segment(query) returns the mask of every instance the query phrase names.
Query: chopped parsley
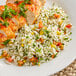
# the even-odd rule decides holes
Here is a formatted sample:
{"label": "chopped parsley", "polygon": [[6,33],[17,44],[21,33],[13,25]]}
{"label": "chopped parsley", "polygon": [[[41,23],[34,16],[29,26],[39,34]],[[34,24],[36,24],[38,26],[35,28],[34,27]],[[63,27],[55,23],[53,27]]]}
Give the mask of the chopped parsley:
{"label": "chopped parsley", "polygon": [[18,6],[20,7],[20,11],[19,15],[25,17],[26,17],[25,11],[27,11],[27,9],[25,10],[24,6],[25,8],[25,3],[22,3]]}
{"label": "chopped parsley", "polygon": [[73,32],[70,32],[70,36],[72,33]]}
{"label": "chopped parsley", "polygon": [[35,47],[36,46],[33,42],[33,47]]}
{"label": "chopped parsley", "polygon": [[7,27],[9,26],[9,24],[6,20],[5,22],[0,21],[1,24]]}
{"label": "chopped parsley", "polygon": [[44,30],[45,33],[48,34],[49,34],[49,31],[48,30]]}
{"label": "chopped parsley", "polygon": [[40,39],[39,38],[38,34],[37,36],[36,34],[36,40]]}
{"label": "chopped parsley", "polygon": [[1,21],[0,21],[1,24],[3,22]]}
{"label": "chopped parsley", "polygon": [[13,2],[17,4],[20,2],[18,1]]}
{"label": "chopped parsley", "polygon": [[[5,6],[5,9],[1,16],[4,20],[8,17],[9,18],[11,18],[13,13],[13,15],[17,15],[17,13],[15,12],[16,11],[10,8],[9,10],[6,4]],[[11,14],[10,15],[10,13],[11,13]]]}
{"label": "chopped parsley", "polygon": [[9,9],[8,11],[7,5],[5,5],[5,9],[1,16],[5,21],[6,16],[7,17],[11,18],[12,17],[10,13],[9,15]]}
{"label": "chopped parsley", "polygon": [[64,40],[68,40],[68,38],[64,38]]}
{"label": "chopped parsley", "polygon": [[58,53],[56,53],[54,57],[54,58],[57,57]]}
{"label": "chopped parsley", "polygon": [[41,48],[36,48],[36,52],[42,53],[41,52]]}
{"label": "chopped parsley", "polygon": [[52,45],[52,42],[49,43]]}
{"label": "chopped parsley", "polygon": [[7,27],[9,26],[9,23],[6,21],[2,24]]}
{"label": "chopped parsley", "polygon": [[29,36],[26,36],[26,38],[29,38]]}
{"label": "chopped parsley", "polygon": [[29,4],[30,4],[30,0],[24,0],[24,3]]}
{"label": "chopped parsley", "polygon": [[26,17],[26,14],[24,12],[20,11],[19,15],[25,17]]}
{"label": "chopped parsley", "polygon": [[65,18],[62,18],[62,20],[65,20]]}
{"label": "chopped parsley", "polygon": [[17,12],[14,12],[16,11],[10,8],[9,11],[12,13],[10,14],[17,15]]}
{"label": "chopped parsley", "polygon": [[3,44],[6,45],[9,43],[10,39],[9,39],[5,41],[4,40]]}

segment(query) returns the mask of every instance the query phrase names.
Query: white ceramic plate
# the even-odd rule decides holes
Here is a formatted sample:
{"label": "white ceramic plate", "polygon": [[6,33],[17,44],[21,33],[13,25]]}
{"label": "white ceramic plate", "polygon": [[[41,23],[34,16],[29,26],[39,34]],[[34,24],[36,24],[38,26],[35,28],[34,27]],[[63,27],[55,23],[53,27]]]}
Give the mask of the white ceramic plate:
{"label": "white ceramic plate", "polygon": [[[73,40],[69,43],[68,48],[67,46],[63,52],[61,52],[61,53],[58,57],[51,61],[47,63],[42,64],[40,67],[36,66],[30,67],[19,67],[12,65],[8,65],[4,63],[4,62],[0,60],[0,76],[45,76],[52,75],[52,74],[57,72],[61,70],[71,63],[76,57],[76,0],[53,0],[53,1],[57,2],[55,1],[59,1],[57,3],[62,6],[64,10],[68,13],[71,18],[71,21],[73,25],[73,29],[72,32],[73,30],[72,38]],[[51,0],[47,0],[46,6],[51,6],[52,1]],[[0,4],[4,4],[4,1],[6,0],[0,0]]]}

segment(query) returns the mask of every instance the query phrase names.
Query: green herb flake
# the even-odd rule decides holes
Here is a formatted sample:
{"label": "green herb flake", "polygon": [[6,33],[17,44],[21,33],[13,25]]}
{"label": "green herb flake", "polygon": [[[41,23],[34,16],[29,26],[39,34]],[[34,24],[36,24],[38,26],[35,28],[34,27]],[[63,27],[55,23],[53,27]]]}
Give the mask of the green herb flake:
{"label": "green herb flake", "polygon": [[48,34],[49,34],[49,31],[48,30],[44,30],[45,33]]}
{"label": "green herb flake", "polygon": [[41,53],[41,48],[39,49],[40,48],[36,48],[36,52],[37,52]]}
{"label": "green herb flake", "polygon": [[58,53],[56,53],[54,57],[54,58],[57,57]]}
{"label": "green herb flake", "polygon": [[3,22],[1,21],[0,21],[1,24]]}
{"label": "green herb flake", "polygon": [[5,5],[5,9],[1,16],[5,21],[6,17],[12,18],[10,17],[12,17],[11,14],[8,13],[10,13],[7,7],[7,5]]}
{"label": "green herb flake", "polygon": [[33,47],[35,47],[36,46],[33,42]]}
{"label": "green herb flake", "polygon": [[64,40],[68,40],[68,38],[64,38]]}
{"label": "green herb flake", "polygon": [[38,34],[37,36],[36,34],[36,40],[40,39],[39,38]]}
{"label": "green herb flake", "polygon": [[9,26],[9,23],[6,21],[2,24],[7,27]]}
{"label": "green herb flake", "polygon": [[25,17],[26,17],[25,11],[26,11],[28,10],[23,7],[25,7],[25,3],[22,3],[18,6],[20,7],[20,11],[19,15]]}
{"label": "green herb flake", "polygon": [[9,43],[10,39],[5,41],[4,40],[3,44],[6,45]]}
{"label": "green herb flake", "polygon": [[25,17],[26,17],[26,16],[25,12],[20,11],[19,15]]}
{"label": "green herb flake", "polygon": [[17,13],[15,12],[16,11],[10,8],[9,11],[12,13],[10,14],[17,15]]}
{"label": "green herb flake", "polygon": [[72,33],[73,32],[70,32],[70,36]]}
{"label": "green herb flake", "polygon": [[26,38],[29,38],[29,36],[26,36]]}
{"label": "green herb flake", "polygon": [[62,20],[65,20],[65,18],[62,18]]}
{"label": "green herb flake", "polygon": [[70,40],[72,40],[71,38]]}
{"label": "green herb flake", "polygon": [[24,0],[24,3],[29,4],[30,4],[30,0]]}
{"label": "green herb flake", "polygon": [[18,1],[13,2],[17,4],[20,2]]}
{"label": "green herb flake", "polygon": [[67,19],[70,17],[66,16]]}
{"label": "green herb flake", "polygon": [[50,42],[50,45],[52,45],[52,42]]}

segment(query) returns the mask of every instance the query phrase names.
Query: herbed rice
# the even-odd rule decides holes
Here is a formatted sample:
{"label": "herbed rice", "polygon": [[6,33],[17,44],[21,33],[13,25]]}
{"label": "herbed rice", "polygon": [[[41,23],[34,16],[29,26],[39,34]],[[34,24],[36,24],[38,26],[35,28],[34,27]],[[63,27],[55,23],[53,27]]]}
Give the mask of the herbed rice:
{"label": "herbed rice", "polygon": [[[62,9],[62,8],[57,6],[53,6],[50,10],[50,8],[45,9],[45,8],[42,9],[40,14],[36,22],[36,24],[32,25],[24,25],[26,26],[22,28],[22,30],[21,28],[17,34],[16,32],[16,38],[11,40],[9,43],[9,45],[7,45],[8,51],[7,49],[8,54],[12,57],[13,61],[13,64],[14,62],[17,66],[19,64],[18,61],[26,61],[22,64],[27,65],[40,65],[40,63],[45,63],[43,62],[49,61],[57,56],[58,53],[64,49],[64,48],[71,39],[70,34],[71,36],[71,29],[66,28],[66,25],[71,24],[69,21],[69,18],[68,17]],[[43,23],[43,28],[39,29],[39,25],[38,27],[40,21],[44,22]],[[60,17],[59,18],[55,18],[54,15],[55,13],[60,15]],[[56,45],[56,42],[61,42],[62,44],[60,46]],[[41,42],[43,39],[43,43]]]}

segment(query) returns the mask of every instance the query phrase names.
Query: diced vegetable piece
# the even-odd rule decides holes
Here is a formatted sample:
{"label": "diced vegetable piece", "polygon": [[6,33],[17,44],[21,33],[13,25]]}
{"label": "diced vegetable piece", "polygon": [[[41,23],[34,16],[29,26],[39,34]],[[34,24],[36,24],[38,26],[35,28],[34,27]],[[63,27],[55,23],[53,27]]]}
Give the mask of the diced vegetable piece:
{"label": "diced vegetable piece", "polygon": [[10,39],[5,41],[4,40],[3,44],[6,45],[9,43]]}
{"label": "diced vegetable piece", "polygon": [[17,4],[20,2],[18,1],[13,2]]}
{"label": "diced vegetable piece", "polygon": [[26,11],[24,7],[25,7],[25,4],[23,3],[22,2],[19,6],[20,10],[19,15],[25,17],[26,17],[25,11]]}
{"label": "diced vegetable piece", "polygon": [[64,38],[64,40],[68,40],[68,38]]}
{"label": "diced vegetable piece", "polygon": [[44,35],[42,34],[44,33],[41,29],[40,34],[40,35]]}
{"label": "diced vegetable piece", "polygon": [[52,57],[53,59],[55,56],[55,54],[53,54]]}
{"label": "diced vegetable piece", "polygon": [[61,34],[58,30],[57,33],[57,35],[60,35]]}
{"label": "diced vegetable piece", "polygon": [[60,45],[60,50],[63,50],[64,49],[64,45]]}
{"label": "diced vegetable piece", "polygon": [[0,22],[1,23],[2,23],[1,19]]}
{"label": "diced vegetable piece", "polygon": [[0,58],[1,59],[4,57],[1,55]]}
{"label": "diced vegetable piece", "polygon": [[18,66],[21,66],[25,63],[23,61],[19,60],[18,62]]}
{"label": "diced vegetable piece", "polygon": [[27,60],[23,60],[24,64],[26,61]]}
{"label": "diced vegetable piece", "polygon": [[24,44],[21,44],[22,47],[24,47]]}
{"label": "diced vegetable piece", "polygon": [[9,23],[6,21],[2,24],[7,27],[9,26]]}
{"label": "diced vegetable piece", "polygon": [[23,1],[19,1],[20,2],[17,2],[19,6],[22,2],[23,4]]}
{"label": "diced vegetable piece", "polygon": [[59,52],[57,49],[56,52]]}
{"label": "diced vegetable piece", "polygon": [[44,39],[42,38],[40,38],[41,43],[44,43]]}
{"label": "diced vegetable piece", "polygon": [[60,18],[60,15],[58,14],[54,14],[55,19],[56,18]]}
{"label": "diced vegetable piece", "polygon": [[56,45],[52,44],[51,45],[52,48],[56,48]]}
{"label": "diced vegetable piece", "polygon": [[10,9],[11,14],[16,15],[18,14],[15,12],[16,11],[10,8],[9,11]]}
{"label": "diced vegetable piece", "polygon": [[34,35],[34,32],[30,33],[33,35]]}
{"label": "diced vegetable piece", "polygon": [[43,28],[43,22],[41,20],[39,23],[39,29]]}
{"label": "diced vegetable piece", "polygon": [[69,29],[73,28],[72,27],[72,26],[73,25],[69,24],[65,26]]}
{"label": "diced vegetable piece", "polygon": [[6,60],[11,63],[12,61],[13,63],[13,59],[10,57]]}
{"label": "diced vegetable piece", "polygon": [[34,57],[33,56],[30,60],[30,62],[38,62],[38,58]]}
{"label": "diced vegetable piece", "polygon": [[60,27],[62,25],[63,21],[62,19],[59,23]]}
{"label": "diced vegetable piece", "polygon": [[61,42],[57,42],[57,46],[61,46],[63,44]]}
{"label": "diced vegetable piece", "polygon": [[24,0],[24,3],[29,4],[30,2],[30,0]]}
{"label": "diced vegetable piece", "polygon": [[46,30],[47,30],[47,27],[46,26],[42,27]]}
{"label": "diced vegetable piece", "polygon": [[3,51],[2,54],[3,57],[6,57],[7,55],[7,51]]}
{"label": "diced vegetable piece", "polygon": [[1,16],[5,21],[6,17],[12,18],[10,17],[12,17],[10,13],[9,15],[9,10],[7,9],[7,5],[5,5],[5,9],[2,15]]}

